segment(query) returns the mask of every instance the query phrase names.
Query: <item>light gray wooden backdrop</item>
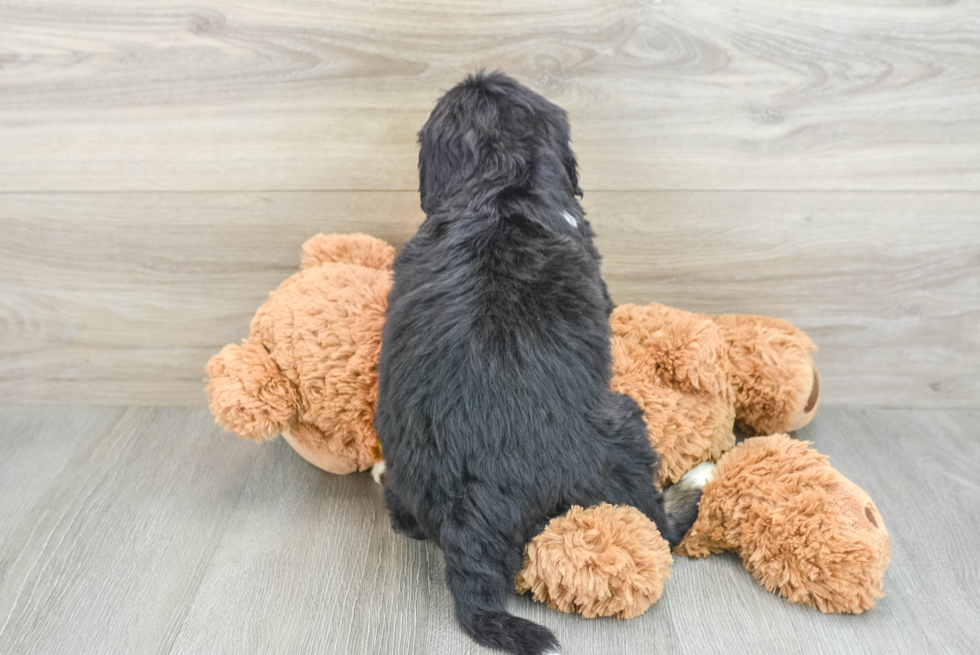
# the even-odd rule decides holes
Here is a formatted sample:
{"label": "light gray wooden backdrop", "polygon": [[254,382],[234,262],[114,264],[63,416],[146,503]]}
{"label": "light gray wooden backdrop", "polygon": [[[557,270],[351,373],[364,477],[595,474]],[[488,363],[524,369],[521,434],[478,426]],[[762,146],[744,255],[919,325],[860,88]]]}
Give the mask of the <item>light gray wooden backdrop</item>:
{"label": "light gray wooden backdrop", "polygon": [[658,301],[696,311],[763,313],[785,317],[809,331],[819,345],[826,403],[857,405],[967,407],[980,401],[980,13],[977,2],[813,0],[476,2],[397,0],[358,3],[293,0],[162,2],[0,0],[0,403],[202,404],[203,363],[225,343],[245,337],[249,318],[271,289],[296,268],[300,242],[317,232],[365,231],[399,243],[418,225],[415,135],[439,94],[476,67],[501,68],[569,110],[588,211],[600,236],[605,275],[617,302]]}

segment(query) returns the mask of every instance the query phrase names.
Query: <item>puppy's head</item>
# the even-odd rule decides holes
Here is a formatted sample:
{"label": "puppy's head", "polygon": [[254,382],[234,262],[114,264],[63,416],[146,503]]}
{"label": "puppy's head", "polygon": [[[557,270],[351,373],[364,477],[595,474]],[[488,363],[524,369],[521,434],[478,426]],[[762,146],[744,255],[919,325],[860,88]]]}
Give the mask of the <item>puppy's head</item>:
{"label": "puppy's head", "polygon": [[575,196],[580,196],[575,158],[569,144],[570,138],[566,112],[502,73],[480,73],[471,76],[445,94],[439,101],[419,135],[420,147],[419,164],[421,206],[429,215],[446,202],[462,193],[491,191],[511,195],[532,194],[565,215],[565,220],[573,224],[582,215]]}

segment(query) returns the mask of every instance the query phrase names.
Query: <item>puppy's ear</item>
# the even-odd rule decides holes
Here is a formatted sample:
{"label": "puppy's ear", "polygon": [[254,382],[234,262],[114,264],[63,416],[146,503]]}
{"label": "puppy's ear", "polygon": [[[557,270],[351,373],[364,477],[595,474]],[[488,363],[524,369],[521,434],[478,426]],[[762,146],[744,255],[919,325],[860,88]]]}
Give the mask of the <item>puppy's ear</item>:
{"label": "puppy's ear", "polygon": [[422,210],[429,215],[436,207],[440,199],[447,197],[457,190],[465,180],[471,178],[474,174],[481,155],[480,140],[474,128],[463,128],[451,117],[433,115],[419,134],[420,151],[419,156],[419,189]]}
{"label": "puppy's ear", "polygon": [[579,184],[577,170],[577,163],[575,155],[570,146],[566,142],[563,146],[562,151],[562,160],[568,180],[571,186],[571,190],[573,194],[580,198],[584,196]]}

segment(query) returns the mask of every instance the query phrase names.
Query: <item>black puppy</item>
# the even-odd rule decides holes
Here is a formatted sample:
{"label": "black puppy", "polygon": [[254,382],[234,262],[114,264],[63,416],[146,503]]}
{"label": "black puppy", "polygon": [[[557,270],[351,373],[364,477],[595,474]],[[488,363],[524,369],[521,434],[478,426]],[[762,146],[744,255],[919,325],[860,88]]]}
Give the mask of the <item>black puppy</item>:
{"label": "black puppy", "polygon": [[441,98],[420,134],[420,195],[426,220],[396,259],[380,359],[380,383],[375,424],[386,460],[385,497],[394,530],[433,541],[444,550],[447,580],[462,628],[480,644],[525,655],[558,650],[551,631],[505,612],[504,598],[522,564],[523,546],[553,518],[575,505],[588,506],[603,502],[632,505],[644,512],[673,546],[694,522],[700,490],[678,495],[676,515],[670,517],[653,482],[659,460],[649,442],[641,411],[634,400],[610,390],[611,364],[609,315],[613,306],[600,273],[600,257],[576,196],[581,196],[565,111],[502,74],[478,74],[469,78]]}

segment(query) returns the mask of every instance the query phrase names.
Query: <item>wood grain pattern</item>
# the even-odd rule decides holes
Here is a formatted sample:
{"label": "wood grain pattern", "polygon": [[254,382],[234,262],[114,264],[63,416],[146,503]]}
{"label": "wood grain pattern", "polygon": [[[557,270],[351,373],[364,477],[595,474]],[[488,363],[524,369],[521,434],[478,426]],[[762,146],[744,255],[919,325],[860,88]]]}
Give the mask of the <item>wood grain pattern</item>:
{"label": "wood grain pattern", "polygon": [[756,0],[731,6],[707,0],[649,2],[590,0],[461,3],[454,0],[276,1],[206,3],[0,0],[0,403],[200,404],[204,361],[223,344],[244,336],[249,319],[266,294],[295,269],[298,244],[316,232],[361,230],[399,243],[418,223],[415,135],[438,95],[476,67],[503,68],[569,110],[589,210],[600,233],[610,288],[618,302],[661,302],[703,312],[754,312],[786,317],[810,331],[820,344],[826,403],[968,407],[980,404],[980,55],[980,21],[972,4],[909,0],[897,4]]}
{"label": "wood grain pattern", "polygon": [[[660,302],[694,311],[756,313],[783,317],[808,330],[818,345],[825,403],[976,407],[980,402],[980,225],[975,212],[980,195],[967,193],[598,192],[587,194],[584,201],[604,254],[604,274],[616,302]],[[299,244],[314,233],[364,230],[398,244],[410,236],[421,219],[415,193],[308,193],[0,194],[0,403],[203,404],[203,365],[213,353],[247,335],[249,320],[271,290],[297,269]]]}
{"label": "wood grain pattern", "polygon": [[765,0],[733,4],[708,0],[651,2],[578,0],[509,3],[417,0],[344,1],[262,0],[246,3],[215,0],[190,5],[158,0],[137,3],[109,0],[61,1],[3,0],[0,13],[0,191],[268,190],[415,189],[415,135],[439,94],[478,66],[503,68],[569,110],[586,190],[637,189],[877,189],[980,190],[980,26],[974,4],[911,0],[894,4]]}
{"label": "wood grain pattern", "polygon": [[153,652],[167,643],[172,624],[180,620],[198,588],[257,452],[233,438],[210,436],[212,421],[205,413],[174,409],[86,409],[68,411],[25,409],[4,412],[0,421],[0,448],[18,451],[13,458],[3,457],[4,474],[15,473],[36,488],[26,495],[18,483],[0,495],[0,559],[3,563],[0,602],[0,653],[58,653]]}
{"label": "wood grain pattern", "polygon": [[[483,654],[455,625],[438,548],[393,534],[388,526],[380,488],[365,474],[340,477],[318,472],[279,441],[259,446],[221,434],[201,408],[0,408],[0,652],[21,654],[134,652],[166,654],[214,652],[310,653]],[[643,616],[632,621],[584,620],[556,613],[521,596],[507,601],[511,611],[555,629],[568,655],[604,652],[731,653],[735,655],[840,653],[870,655],[912,652],[974,653],[980,646],[975,627],[980,617],[974,549],[980,534],[980,492],[974,469],[980,459],[979,412],[959,410],[870,410],[823,408],[814,422],[800,433],[875,499],[892,537],[892,559],[879,607],[859,616],[828,616],[781,600],[760,587],[733,555],[697,560],[678,558],[663,598]]]}

